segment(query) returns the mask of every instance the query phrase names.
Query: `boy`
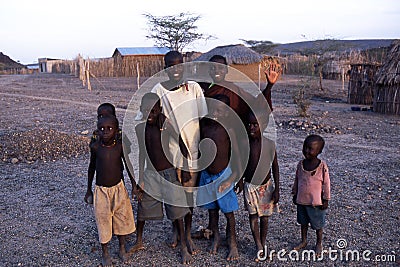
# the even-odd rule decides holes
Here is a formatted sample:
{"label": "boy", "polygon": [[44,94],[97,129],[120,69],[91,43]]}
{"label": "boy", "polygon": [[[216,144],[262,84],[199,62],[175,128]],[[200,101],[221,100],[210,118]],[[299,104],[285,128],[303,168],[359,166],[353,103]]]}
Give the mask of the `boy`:
{"label": "boy", "polygon": [[294,250],[299,250],[307,246],[307,238],[308,224],[311,224],[311,228],[316,230],[316,235],[317,237],[315,251],[316,255],[319,256],[323,249],[322,245],[323,227],[325,227],[326,221],[325,223],[326,212],[330,198],[330,180],[328,167],[325,161],[319,159],[318,157],[321,153],[324,147],[325,141],[321,136],[313,134],[308,136],[304,140],[302,152],[305,158],[298,163],[296,173],[294,184],[292,190],[294,204],[297,205],[297,221],[301,226],[301,243],[294,248]]}
{"label": "boy", "polygon": [[[235,222],[234,212],[239,208],[237,196],[234,190],[235,179],[238,178],[241,170],[241,165],[238,159],[239,154],[236,137],[234,131],[227,125],[229,101],[228,97],[224,95],[216,95],[215,100],[210,103],[210,114],[212,118],[203,118],[201,121],[201,139],[211,139],[215,145],[216,150],[212,151],[213,146],[207,146],[202,153],[202,157],[214,157],[208,167],[201,172],[199,184],[198,201],[201,204],[206,203],[202,206],[208,210],[209,214],[209,227],[213,234],[213,241],[211,246],[210,253],[216,254],[220,244],[219,225],[218,227],[219,215],[219,209],[223,212],[227,220],[226,237],[228,242],[229,252],[227,258],[228,261],[238,260],[239,256],[236,239]],[[211,150],[207,149],[211,147]]]}
{"label": "boy", "polygon": [[[275,144],[270,140],[263,137],[261,130],[266,127],[266,123],[259,123],[254,113],[250,112],[248,118],[248,129],[250,152],[248,164],[244,173],[244,191],[245,207],[249,214],[249,219],[251,231],[257,248],[257,256],[254,260],[258,261],[266,256],[265,246],[268,227],[268,218],[272,215],[273,211],[277,211],[277,204],[279,200],[279,169]],[[274,182],[273,184],[271,180],[271,168]],[[258,119],[264,119],[262,116]]]}
{"label": "boy", "polygon": [[[146,220],[161,220],[163,217],[163,211],[162,200],[166,201],[165,206],[167,217],[175,223],[179,235],[181,248],[181,262],[189,265],[192,261],[192,257],[188,252],[187,246],[185,240],[183,219],[186,214],[191,213],[188,207],[170,205],[173,203],[185,202],[186,196],[177,177],[176,170],[170,162],[165,153],[165,148],[168,148],[168,138],[162,138],[162,133],[167,133],[168,136],[177,135],[173,130],[172,126],[166,121],[165,116],[161,113],[160,100],[157,94],[153,93],[148,93],[143,96],[140,109],[143,114],[146,121],[137,125],[135,129],[138,140],[139,148],[139,185],[141,188],[141,193],[139,199],[137,217],[137,240],[131,252],[144,248],[142,240],[143,231]],[[169,183],[176,185],[176,187],[170,186]]]}
{"label": "boy", "polygon": [[[118,128],[118,119],[114,116],[103,116],[98,120],[97,127],[99,139],[90,145],[90,161],[88,171],[88,184],[86,194],[84,198],[85,202],[90,203],[92,198],[94,205],[94,210],[97,227],[102,250],[102,266],[112,266],[112,261],[108,249],[108,244],[111,239],[113,234],[117,235],[119,240],[119,257],[125,262],[128,257],[125,246],[126,235],[133,233],[135,230],[135,226],[132,208],[128,193],[123,182],[123,162],[125,162],[121,140],[117,138]],[[136,183],[133,176],[127,168],[128,174],[132,184],[132,195],[135,193]],[[92,188],[92,184],[95,172],[96,174],[96,185],[93,195]]]}
{"label": "boy", "polygon": [[[183,186],[188,188],[196,186],[197,182],[197,173],[198,145],[200,137],[200,133],[199,118],[204,117],[207,113],[207,107],[201,87],[196,82],[190,81],[184,81],[184,73],[183,58],[182,54],[177,51],[170,51],[164,57],[165,68],[169,79],[163,82],[156,84],[151,92],[157,93],[161,100],[161,106],[166,117],[172,122],[176,131],[180,133],[182,139],[181,146],[175,142],[170,142],[170,147],[173,158],[174,166],[181,170],[183,166],[181,160],[181,150],[187,150],[188,164],[188,172],[184,171],[179,171],[179,177]],[[185,216],[185,234],[188,247],[190,253],[194,255],[197,251],[191,237],[192,212]],[[194,201],[192,193],[188,192],[187,197],[188,205],[193,212]],[[173,247],[177,245],[177,233],[175,224],[173,230],[174,235],[171,244]]]}

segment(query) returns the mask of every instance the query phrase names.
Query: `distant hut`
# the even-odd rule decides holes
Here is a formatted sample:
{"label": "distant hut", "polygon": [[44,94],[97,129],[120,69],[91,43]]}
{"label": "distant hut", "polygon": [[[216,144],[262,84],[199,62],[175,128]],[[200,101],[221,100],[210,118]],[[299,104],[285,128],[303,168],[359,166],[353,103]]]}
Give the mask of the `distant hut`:
{"label": "distant hut", "polygon": [[[219,46],[203,54],[193,61],[209,61],[210,58],[215,55],[219,55],[224,56],[227,60],[228,65],[238,70],[243,73],[247,76],[254,81],[258,81],[260,77],[259,76],[260,67],[263,62],[267,60],[267,57],[266,57],[241,44],[236,45]],[[231,80],[228,72],[227,80]],[[263,74],[262,77],[266,77]]]}
{"label": "distant hut", "polygon": [[125,47],[123,48],[116,48],[112,56],[114,59],[114,75],[118,77],[134,77],[138,76],[143,77],[149,77],[162,70],[163,70],[164,66],[163,58],[165,54],[170,50],[164,47]]}
{"label": "distant hut", "polygon": [[371,105],[373,104],[374,94],[374,77],[380,65],[378,64],[368,63],[370,64],[351,64],[350,76],[349,80],[348,91],[348,103],[352,104]]}
{"label": "distant hut", "polygon": [[400,40],[395,40],[392,44],[391,48],[382,66],[376,76],[376,84],[375,89],[374,104],[373,108],[375,112],[387,114],[391,114],[400,115]]}

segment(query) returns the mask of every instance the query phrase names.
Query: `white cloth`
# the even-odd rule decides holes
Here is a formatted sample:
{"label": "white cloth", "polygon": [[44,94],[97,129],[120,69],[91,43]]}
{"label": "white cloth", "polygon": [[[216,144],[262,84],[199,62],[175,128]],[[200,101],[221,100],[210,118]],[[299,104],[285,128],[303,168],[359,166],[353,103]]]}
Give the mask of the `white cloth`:
{"label": "white cloth", "polygon": [[[207,104],[201,88],[196,82],[190,81],[185,85],[183,85],[179,88],[173,91],[170,91],[163,87],[160,83],[156,84],[152,90],[152,92],[157,93],[161,100],[162,111],[174,126],[176,130],[180,132],[182,139],[188,150],[189,168],[193,169],[197,169],[198,147],[200,136],[200,132],[199,119],[203,117],[207,114]],[[181,155],[178,143],[172,141],[170,144],[170,150],[174,158],[174,165],[177,167],[182,167]]]}

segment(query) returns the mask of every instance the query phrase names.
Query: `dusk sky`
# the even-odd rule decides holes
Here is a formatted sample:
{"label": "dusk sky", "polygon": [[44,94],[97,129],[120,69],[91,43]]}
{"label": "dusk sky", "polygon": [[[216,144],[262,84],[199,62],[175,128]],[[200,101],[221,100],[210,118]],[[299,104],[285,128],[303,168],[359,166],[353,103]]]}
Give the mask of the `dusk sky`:
{"label": "dusk sky", "polygon": [[73,59],[79,54],[86,58],[95,58],[110,57],[116,47],[148,47],[154,45],[154,41],[146,39],[147,29],[147,21],[143,14],[148,13],[156,16],[173,15],[183,12],[190,12],[201,17],[197,24],[199,33],[209,34],[218,37],[214,40],[199,41],[184,50],[205,52],[217,46],[244,43],[239,39],[271,41],[275,43],[286,43],[322,39],[400,39],[400,0],[345,0],[329,1],[307,0],[302,1],[294,0],[264,1],[259,0],[242,2],[206,0],[201,1],[155,0],[140,1],[118,0],[111,1],[73,0],[65,1],[43,0],[18,0],[16,1],[2,1],[0,11],[0,51],[23,64],[33,63],[43,57],[65,59]]}

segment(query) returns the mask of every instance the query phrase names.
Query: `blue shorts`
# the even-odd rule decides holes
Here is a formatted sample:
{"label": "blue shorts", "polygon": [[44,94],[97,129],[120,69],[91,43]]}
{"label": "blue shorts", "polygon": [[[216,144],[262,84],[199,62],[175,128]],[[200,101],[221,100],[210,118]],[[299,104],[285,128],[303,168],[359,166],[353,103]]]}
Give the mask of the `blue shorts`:
{"label": "blue shorts", "polygon": [[223,213],[227,213],[235,211],[239,209],[238,199],[236,194],[234,191],[234,184],[233,182],[230,188],[221,193],[218,192],[218,188],[221,183],[228,178],[229,178],[232,172],[230,168],[228,167],[219,173],[214,175],[209,173],[205,170],[202,171],[200,177],[199,186],[200,186],[197,197],[197,201],[203,208],[210,209],[220,209]]}
{"label": "blue shorts", "polygon": [[326,224],[326,220],[325,219],[327,210],[322,210],[318,207],[316,207],[308,205],[299,205],[298,203],[297,208],[297,222],[302,225],[307,225],[310,223],[312,229],[317,230],[324,228]]}

